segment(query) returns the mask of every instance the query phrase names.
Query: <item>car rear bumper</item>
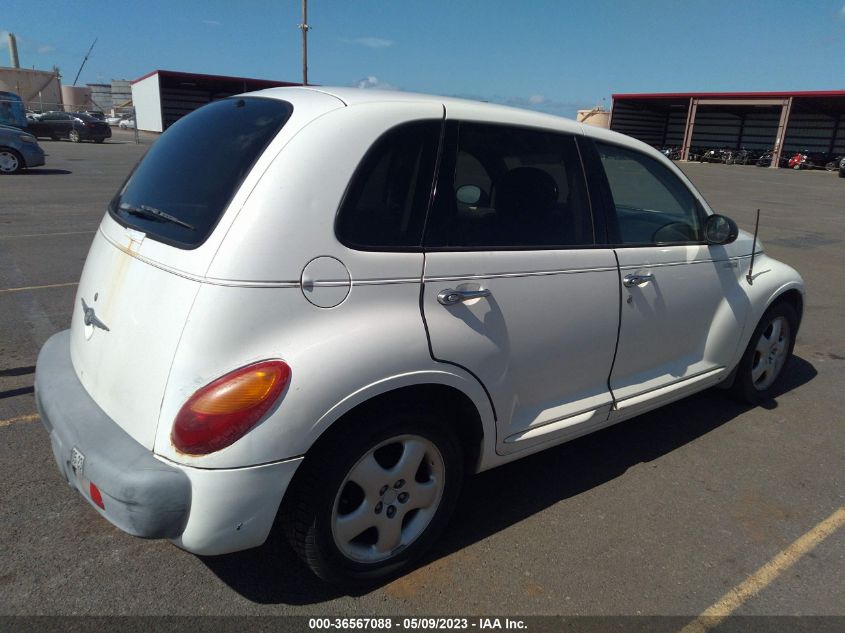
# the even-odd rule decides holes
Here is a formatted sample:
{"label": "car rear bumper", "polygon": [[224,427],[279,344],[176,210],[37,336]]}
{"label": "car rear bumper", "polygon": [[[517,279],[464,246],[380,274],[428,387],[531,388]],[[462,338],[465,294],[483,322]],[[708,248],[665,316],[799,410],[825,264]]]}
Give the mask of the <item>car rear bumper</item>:
{"label": "car rear bumper", "polygon": [[[69,483],[110,522],[131,535],[148,538],[176,538],[184,531],[191,503],[191,483],[183,471],[158,459],[111,420],[91,398],[75,374],[71,362],[68,330],[54,335],[45,343],[38,357],[35,380],[35,397],[43,425],[48,431],[54,456],[59,469]],[[92,482],[101,491],[104,508],[100,508],[92,501],[90,486]],[[80,467],[71,466],[74,450],[84,458]]]}
{"label": "car rear bumper", "polygon": [[[264,543],[272,528],[283,496],[303,458],[299,457],[252,467],[229,469],[200,469],[163,460],[128,435],[95,403],[77,377],[72,365],[69,346],[70,330],[53,335],[44,345],[36,362],[35,397],[42,422],[49,434],[54,456],[59,469],[69,483],[106,519],[127,533],[144,538],[168,538],[180,547],[197,554],[216,555],[255,547]],[[100,508],[91,498],[91,483],[100,490],[104,507]],[[74,449],[84,457],[81,466],[73,467]]]}

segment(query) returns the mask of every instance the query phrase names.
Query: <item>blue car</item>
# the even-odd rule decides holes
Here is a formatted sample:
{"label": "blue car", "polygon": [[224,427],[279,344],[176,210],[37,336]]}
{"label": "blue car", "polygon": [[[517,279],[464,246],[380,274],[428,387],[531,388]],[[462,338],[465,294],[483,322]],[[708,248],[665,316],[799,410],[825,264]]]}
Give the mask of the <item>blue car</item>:
{"label": "blue car", "polygon": [[0,174],[7,174],[16,173],[26,168],[45,165],[45,153],[38,144],[35,136],[19,128],[0,124]]}

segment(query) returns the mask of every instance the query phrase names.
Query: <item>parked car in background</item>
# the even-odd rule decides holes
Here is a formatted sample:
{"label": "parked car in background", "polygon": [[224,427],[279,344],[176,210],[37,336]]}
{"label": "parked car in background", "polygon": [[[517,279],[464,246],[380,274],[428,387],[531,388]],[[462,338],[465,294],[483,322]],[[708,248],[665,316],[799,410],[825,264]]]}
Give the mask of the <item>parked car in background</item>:
{"label": "parked car in background", "polygon": [[46,137],[54,140],[65,138],[73,142],[78,142],[84,140],[91,140],[100,144],[112,136],[111,129],[104,121],[100,121],[86,114],[55,111],[43,114],[37,121],[29,121],[29,131],[37,137]]}
{"label": "parked car in background", "polygon": [[17,173],[24,169],[44,165],[45,161],[45,153],[38,144],[35,136],[14,126],[0,125],[0,174],[8,174]]}
{"label": "parked car in background", "polygon": [[[271,89],[217,100],[188,114],[165,131],[115,194],[92,242],[74,301],[71,328],[51,337],[38,354],[34,396],[60,473],[101,516],[132,535],[167,539],[199,555],[216,555],[262,545],[274,525],[282,529],[305,564],[325,580],[343,583],[382,581],[406,568],[437,541],[457,504],[465,474],[485,471],[627,419],[718,384],[749,404],[771,400],[791,356],[803,309],[804,284],[797,271],[769,256],[758,241],[711,208],[680,169],[660,152],[628,136],[535,112],[446,97],[324,87]],[[76,521],[74,533],[85,533],[85,520]]]}
{"label": "parked car in background", "polygon": [[134,118],[129,118],[127,119],[122,119],[117,126],[121,129],[135,129],[135,122]]}

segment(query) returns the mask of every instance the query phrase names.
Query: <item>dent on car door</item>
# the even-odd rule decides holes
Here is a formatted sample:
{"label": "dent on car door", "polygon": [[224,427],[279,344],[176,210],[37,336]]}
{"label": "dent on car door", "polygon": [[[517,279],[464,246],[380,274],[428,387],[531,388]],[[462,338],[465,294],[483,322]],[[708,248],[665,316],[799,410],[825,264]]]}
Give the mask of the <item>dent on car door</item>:
{"label": "dent on car door", "polygon": [[611,203],[609,226],[618,245],[616,251],[620,268],[622,303],[618,349],[610,379],[610,384],[619,409],[646,404],[654,398],[671,397],[673,391],[704,381],[717,382],[735,355],[748,305],[738,283],[737,264],[728,247],[706,244],[702,233],[706,212],[688,186],[665,165],[656,159],[634,150],[610,144],[595,143],[606,175]]}
{"label": "dent on car door", "polygon": [[606,423],[611,401],[607,380],[615,348],[619,307],[618,274],[612,249],[597,248],[589,200],[575,138],[571,135],[488,124],[449,122],[433,206],[426,229],[423,309],[434,359],[462,366],[474,374],[487,389],[497,414],[498,452],[514,452],[528,446],[580,434]]}

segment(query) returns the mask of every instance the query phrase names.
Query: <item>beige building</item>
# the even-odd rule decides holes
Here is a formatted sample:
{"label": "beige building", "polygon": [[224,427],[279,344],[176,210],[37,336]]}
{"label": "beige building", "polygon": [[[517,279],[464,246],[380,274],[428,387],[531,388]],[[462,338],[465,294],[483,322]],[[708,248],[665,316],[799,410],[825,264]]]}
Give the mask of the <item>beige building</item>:
{"label": "beige building", "polygon": [[60,78],[54,71],[43,71],[18,68],[0,67],[0,91],[7,91],[19,95],[28,108],[41,111],[61,109],[63,103]]}

